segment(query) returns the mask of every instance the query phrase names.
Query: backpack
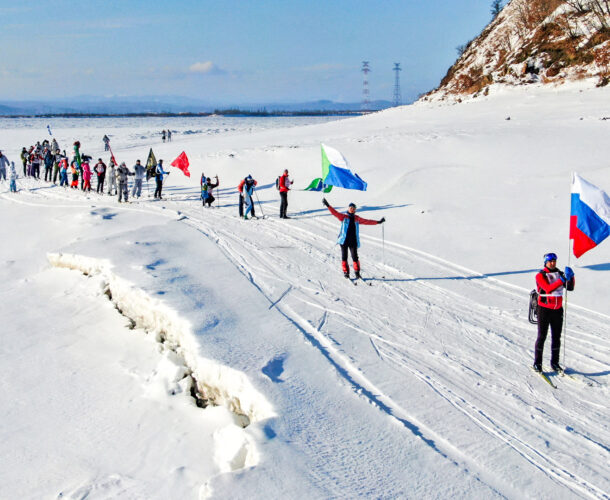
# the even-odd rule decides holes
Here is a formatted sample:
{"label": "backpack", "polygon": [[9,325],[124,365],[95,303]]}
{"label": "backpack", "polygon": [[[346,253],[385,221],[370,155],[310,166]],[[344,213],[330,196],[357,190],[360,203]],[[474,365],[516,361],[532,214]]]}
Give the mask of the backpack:
{"label": "backpack", "polygon": [[280,189],[280,177],[282,176],[278,176],[276,179],[275,185],[277,190],[279,191]]}
{"label": "backpack", "polygon": [[538,324],[538,308],[537,310],[538,302],[538,294],[536,288],[530,292],[529,310],[528,315],[528,319],[530,323],[534,324]]}

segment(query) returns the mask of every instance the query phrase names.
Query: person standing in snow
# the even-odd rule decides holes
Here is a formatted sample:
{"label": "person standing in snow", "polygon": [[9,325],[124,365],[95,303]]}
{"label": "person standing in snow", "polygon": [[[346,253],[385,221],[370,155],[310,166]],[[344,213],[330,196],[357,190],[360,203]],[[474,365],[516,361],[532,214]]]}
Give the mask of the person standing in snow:
{"label": "person standing in snow", "polygon": [[281,201],[280,206],[280,218],[289,219],[287,215],[288,198],[287,198],[292,182],[289,178],[287,169],[285,169],[283,175],[279,179],[279,189]]}
{"label": "person standing in snow", "polygon": [[556,268],[557,254],[548,252],[544,257],[544,268],[536,274],[536,287],[538,294],[538,334],[535,347],[534,371],[542,372],[542,361],[544,345],[550,325],[551,331],[551,367],[553,371],[563,371],[559,363],[561,336],[564,314],[563,303],[563,293],[565,288],[569,291],[574,290],[575,282],[574,272],[570,267],[566,267],[564,272]]}
{"label": "person standing in snow", "polygon": [[52,169],[54,161],[54,156],[50,149],[45,149],[44,156],[45,173],[44,178],[45,181],[51,182],[52,178]]}
{"label": "person standing in snow", "polygon": [[128,202],[128,176],[134,175],[126,166],[125,162],[122,162],[117,170],[118,188],[118,198],[119,204],[124,196],[124,202]]}
{"label": "person standing in snow", "polygon": [[356,205],[350,202],[347,213],[340,213],[331,206],[325,198],[323,198],[323,205],[327,207],[331,214],[341,221],[341,227],[337,242],[341,246],[342,264],[342,269],[346,278],[350,278],[348,262],[348,249],[351,254],[356,278],[361,278],[360,273],[361,269],[357,250],[360,246],[359,235],[359,225],[373,225],[385,223],[385,218],[378,220],[371,220],[362,218],[356,215]]}
{"label": "person standing in snow", "polygon": [[163,177],[165,175],[169,175],[169,172],[165,172],[163,168],[163,161],[164,160],[160,159],[156,167],[155,175],[156,183],[156,189],[154,195],[154,199],[162,199]]}
{"label": "person standing in snow", "polygon": [[102,158],[98,158],[98,161],[94,167],[94,170],[97,177],[97,185],[96,192],[103,195],[105,178],[106,171],[107,167],[105,163],[103,162]]}
{"label": "person standing in snow", "polygon": [[108,195],[113,195],[113,187],[115,195],[117,191],[116,174],[116,170],[114,161],[111,157],[109,164],[107,172],[108,178]]}
{"label": "person standing in snow", "polygon": [[166,141],[166,132],[167,131],[163,130],[161,136],[162,134],[162,142],[165,143]]}
{"label": "person standing in snow", "polygon": [[167,132],[167,142],[171,142],[172,138],[172,133],[170,129],[168,129]]}
{"label": "person standing in snow", "polygon": [[252,217],[255,217],[254,210],[254,206],[253,195],[256,184],[257,186],[257,181],[253,179],[251,175],[249,175],[244,179],[243,190],[243,198],[245,205],[244,219],[247,220],[248,218],[248,213],[252,212]]}
{"label": "person standing in snow", "polygon": [[109,137],[106,135],[104,135],[103,140],[104,145],[104,149],[105,151],[109,151],[110,147],[109,145],[110,141]]}
{"label": "person standing in snow", "polygon": [[[237,189],[239,193],[239,216],[243,218],[244,212],[244,204],[245,200],[244,193],[244,188],[247,183],[252,182],[256,187],[257,181],[253,179],[250,174],[249,176],[243,179],[238,186]],[[256,217],[255,213],[254,204],[252,205],[251,213],[252,217]]]}
{"label": "person standing in snow", "polygon": [[212,183],[210,178],[208,177],[207,176],[205,184],[206,188],[206,195],[204,201],[203,199],[204,206],[207,202],[208,207],[211,207],[211,204],[215,201],[215,197],[213,196],[212,191],[215,188],[219,186],[219,183],[218,176],[215,176],[216,182],[217,183]]}
{"label": "person standing in snow", "polygon": [[16,184],[17,174],[14,162],[10,162],[9,172],[10,192],[17,192]]}
{"label": "person standing in snow", "polygon": [[36,149],[30,158],[31,164],[31,171],[30,176],[40,180],[40,164],[41,158]]}
{"label": "person standing in snow", "polygon": [[142,185],[145,173],[146,173],[146,167],[142,165],[139,158],[133,168],[135,175],[134,185],[132,191],[132,197],[140,198],[142,189]]}
{"label": "person standing in snow", "polygon": [[23,176],[26,177],[27,175],[27,168],[29,156],[29,154],[26,148],[27,147],[23,147],[20,156],[22,161],[23,167]]}
{"label": "person standing in snow", "polygon": [[61,158],[59,162],[59,169],[60,187],[68,187],[68,160],[64,150],[64,154]]}
{"label": "person standing in snow", "polygon": [[71,163],[70,171],[72,176],[71,188],[78,189],[78,181],[79,175],[77,167],[76,160]]}
{"label": "person standing in snow", "polygon": [[7,179],[6,174],[6,169],[10,164],[6,156],[0,150],[0,180],[5,180]]}
{"label": "person standing in snow", "polygon": [[92,172],[89,164],[89,160],[85,159],[81,165],[82,171],[82,190],[90,192],[91,190],[91,184]]}
{"label": "person standing in snow", "polygon": [[59,149],[57,149],[56,151],[55,149],[55,153],[53,156],[53,177],[52,181],[54,185],[55,183],[56,185],[59,174],[60,166],[60,162],[62,158],[61,153]]}

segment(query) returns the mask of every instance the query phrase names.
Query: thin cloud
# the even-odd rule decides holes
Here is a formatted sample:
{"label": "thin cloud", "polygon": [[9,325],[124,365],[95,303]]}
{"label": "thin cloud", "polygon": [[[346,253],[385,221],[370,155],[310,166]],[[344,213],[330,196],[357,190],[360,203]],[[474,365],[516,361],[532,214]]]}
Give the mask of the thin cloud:
{"label": "thin cloud", "polygon": [[212,74],[225,74],[225,71],[221,69],[211,61],[206,61],[202,62],[197,62],[193,64],[188,68],[190,73],[211,75]]}

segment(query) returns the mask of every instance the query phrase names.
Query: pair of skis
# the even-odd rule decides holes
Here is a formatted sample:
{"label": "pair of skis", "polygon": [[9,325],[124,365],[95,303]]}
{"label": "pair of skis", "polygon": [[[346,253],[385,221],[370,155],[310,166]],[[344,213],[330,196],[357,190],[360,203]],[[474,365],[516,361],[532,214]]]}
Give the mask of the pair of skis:
{"label": "pair of skis", "polygon": [[[578,378],[568,373],[567,374],[563,368],[561,370],[549,372],[550,373],[556,374],[562,377],[566,377],[575,381],[581,381],[580,378]],[[549,385],[555,389],[559,388],[551,379],[548,374],[543,371],[537,372]],[[593,385],[590,381],[582,381],[584,383],[589,386]]]}
{"label": "pair of skis", "polygon": [[361,282],[369,286],[372,286],[372,283],[368,281],[365,280],[362,276],[358,277],[351,278],[349,275],[346,275],[345,277],[350,280],[351,283],[356,286],[358,285],[358,282]]}

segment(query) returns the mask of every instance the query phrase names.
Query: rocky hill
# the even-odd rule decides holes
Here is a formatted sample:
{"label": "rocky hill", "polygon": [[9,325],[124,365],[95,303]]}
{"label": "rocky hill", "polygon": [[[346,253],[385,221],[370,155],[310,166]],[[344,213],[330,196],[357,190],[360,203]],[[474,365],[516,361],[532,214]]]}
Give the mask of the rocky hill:
{"label": "rocky hill", "polygon": [[480,35],[462,48],[463,52],[456,62],[448,71],[438,88],[423,96],[421,100],[460,100],[467,96],[487,95],[492,84],[514,85],[541,84],[561,84],[569,80],[589,79],[598,86],[606,86],[610,81],[610,0],[510,0]]}

